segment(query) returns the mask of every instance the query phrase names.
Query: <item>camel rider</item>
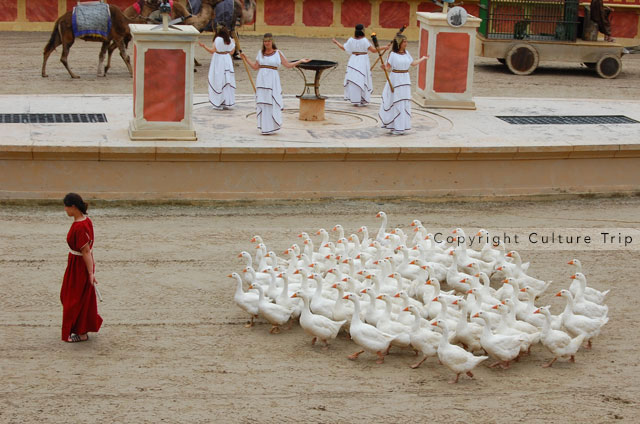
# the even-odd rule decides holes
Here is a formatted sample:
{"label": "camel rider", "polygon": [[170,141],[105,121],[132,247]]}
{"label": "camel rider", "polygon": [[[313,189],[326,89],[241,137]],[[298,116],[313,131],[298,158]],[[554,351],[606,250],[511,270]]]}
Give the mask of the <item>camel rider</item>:
{"label": "camel rider", "polygon": [[[216,5],[214,9],[215,16],[213,25],[214,33],[216,33],[218,26],[223,26],[229,29],[230,33],[232,37],[235,30],[234,8],[235,0],[223,0]],[[234,52],[233,57],[234,59],[238,60],[240,59],[237,52]]]}

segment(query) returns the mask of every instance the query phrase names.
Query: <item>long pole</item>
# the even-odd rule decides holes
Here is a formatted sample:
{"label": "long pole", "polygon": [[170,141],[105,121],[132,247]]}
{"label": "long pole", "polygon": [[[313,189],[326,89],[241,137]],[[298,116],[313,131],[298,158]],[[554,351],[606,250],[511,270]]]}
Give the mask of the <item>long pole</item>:
{"label": "long pole", "polygon": [[382,54],[380,52],[379,44],[376,35],[376,33],[372,33],[371,36],[373,42],[375,47],[378,52],[379,58],[382,62],[383,66],[383,70],[390,88],[391,92],[394,92],[394,89],[389,77],[386,67],[384,66],[384,62],[382,58]]}
{"label": "long pole", "polygon": [[[381,58],[379,56],[375,61],[373,65],[372,65],[370,69],[372,72],[375,66]],[[402,34],[402,33],[406,28],[408,26],[404,25],[403,26],[397,33],[398,34]],[[389,53],[390,54],[390,50],[386,52],[388,56]]]}
{"label": "long pole", "polygon": [[[245,58],[243,58],[243,62],[251,84],[253,89],[254,93],[256,92],[256,87],[253,80],[252,76],[250,72],[248,64]],[[241,49],[239,40],[237,36],[237,32],[238,31],[234,30],[232,31],[234,40],[239,53],[242,53],[242,49]]]}

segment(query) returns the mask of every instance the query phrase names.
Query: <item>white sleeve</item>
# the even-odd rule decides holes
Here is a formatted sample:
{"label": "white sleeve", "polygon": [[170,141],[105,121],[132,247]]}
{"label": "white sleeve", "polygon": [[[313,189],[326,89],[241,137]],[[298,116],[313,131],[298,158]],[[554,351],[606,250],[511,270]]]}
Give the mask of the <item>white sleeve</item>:
{"label": "white sleeve", "polygon": [[353,46],[352,48],[353,42],[353,38],[349,38],[344,44],[343,46],[346,52],[350,54],[353,52]]}

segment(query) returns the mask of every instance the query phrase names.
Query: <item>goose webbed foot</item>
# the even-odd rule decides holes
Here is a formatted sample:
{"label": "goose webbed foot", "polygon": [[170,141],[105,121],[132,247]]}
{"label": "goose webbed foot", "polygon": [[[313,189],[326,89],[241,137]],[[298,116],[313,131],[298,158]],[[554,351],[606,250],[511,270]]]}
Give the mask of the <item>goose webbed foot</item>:
{"label": "goose webbed foot", "polygon": [[346,357],[351,360],[356,360],[360,354],[361,354],[365,351],[363,350],[362,350]]}
{"label": "goose webbed foot", "polygon": [[542,367],[547,368],[552,367],[553,363],[557,360],[557,356],[556,358],[554,358],[548,363],[542,365]]}
{"label": "goose webbed foot", "polygon": [[323,349],[323,350],[327,350],[329,349],[329,345],[326,340],[322,340],[324,344]]}
{"label": "goose webbed foot", "polygon": [[[385,354],[384,354],[380,351],[376,352],[376,353],[378,356],[378,360],[375,362],[378,364],[383,364],[384,362],[384,360]],[[388,352],[388,349],[387,350]]]}
{"label": "goose webbed foot", "polygon": [[268,332],[271,334],[279,334],[281,330],[280,329],[278,325],[273,325],[270,331]]}
{"label": "goose webbed foot", "polygon": [[474,378],[474,376],[472,372],[471,371],[467,371],[466,373],[470,378]]}
{"label": "goose webbed foot", "polygon": [[313,337],[312,342],[311,340],[311,345],[314,346],[316,342],[317,338],[318,337]]}
{"label": "goose webbed foot", "polygon": [[457,375],[456,373],[456,378],[453,380],[451,380],[447,383],[452,384],[456,384],[458,381],[460,374],[459,372]]}
{"label": "goose webbed foot", "polygon": [[420,361],[410,366],[413,369],[415,369],[419,367],[427,358],[427,356],[424,356]]}
{"label": "goose webbed foot", "polygon": [[575,356],[573,355],[571,355],[569,361],[570,362],[575,363]]}

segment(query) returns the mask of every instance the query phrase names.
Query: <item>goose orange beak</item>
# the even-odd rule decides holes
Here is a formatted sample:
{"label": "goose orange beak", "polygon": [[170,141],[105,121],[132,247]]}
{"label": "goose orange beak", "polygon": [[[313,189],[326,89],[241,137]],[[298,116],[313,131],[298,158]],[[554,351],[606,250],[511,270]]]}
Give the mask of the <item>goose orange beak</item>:
{"label": "goose orange beak", "polygon": [[471,289],[467,291],[466,294],[471,294],[473,290],[474,289]]}
{"label": "goose orange beak", "polygon": [[400,296],[400,295],[401,294],[397,293],[392,297],[397,298],[401,297]]}
{"label": "goose orange beak", "polygon": [[508,253],[504,256],[508,257],[512,257],[513,256],[511,252]]}
{"label": "goose orange beak", "polygon": [[366,293],[366,290],[368,289],[363,289],[363,291],[362,289],[360,293]]}
{"label": "goose orange beak", "polygon": [[382,300],[382,295],[380,295],[375,298],[381,300]]}
{"label": "goose orange beak", "polygon": [[439,300],[439,297],[437,296],[433,298],[432,301],[435,302]]}
{"label": "goose orange beak", "polygon": [[376,215],[376,218],[380,218],[381,216],[380,212],[379,214],[378,212]]}
{"label": "goose orange beak", "polygon": [[415,260],[412,260],[410,263],[410,264],[415,265]]}
{"label": "goose orange beak", "polygon": [[452,304],[457,305],[458,305],[458,299],[454,300],[454,302],[452,302]]}
{"label": "goose orange beak", "polygon": [[405,311],[409,311],[409,307],[406,307],[402,310]]}
{"label": "goose orange beak", "polygon": [[290,297],[293,298],[297,298],[297,296],[298,298],[297,293],[295,293]]}
{"label": "goose orange beak", "polygon": [[479,278],[480,274],[478,273],[474,275],[474,276]]}
{"label": "goose orange beak", "polygon": [[342,298],[344,299],[348,299],[349,297],[349,295],[346,295]]}
{"label": "goose orange beak", "polygon": [[571,260],[566,264],[572,265],[575,263],[573,262],[575,261]]}
{"label": "goose orange beak", "polygon": [[538,313],[537,314],[541,313],[539,308],[535,310],[534,313],[534,314]]}
{"label": "goose orange beak", "polygon": [[505,279],[503,280],[502,281],[503,285],[504,284],[508,283],[508,281],[509,280]]}
{"label": "goose orange beak", "polygon": [[434,322],[430,325],[434,326],[437,326],[437,322]]}
{"label": "goose orange beak", "polygon": [[479,232],[475,235],[477,236],[481,236],[482,234],[483,233]]}
{"label": "goose orange beak", "polygon": [[343,282],[347,282],[347,277],[346,277],[342,279]]}
{"label": "goose orange beak", "polygon": [[472,318],[479,318],[479,313],[477,313],[473,315]]}
{"label": "goose orange beak", "polygon": [[499,306],[500,305],[495,305],[490,308],[495,309],[497,310]]}
{"label": "goose orange beak", "polygon": [[333,288],[337,288],[337,283],[336,283],[331,286]]}
{"label": "goose orange beak", "polygon": [[577,278],[575,274],[570,277],[572,279],[576,279]]}
{"label": "goose orange beak", "polygon": [[227,277],[232,278],[233,277],[232,274],[228,274],[230,275],[227,275]]}
{"label": "goose orange beak", "polygon": [[562,295],[562,294],[563,293],[559,292],[554,296],[559,297],[563,296]]}
{"label": "goose orange beak", "polygon": [[520,291],[522,292],[526,292],[525,288],[521,288]]}
{"label": "goose orange beak", "polygon": [[237,257],[240,258],[242,257],[242,253],[240,253],[240,255],[239,253]]}

